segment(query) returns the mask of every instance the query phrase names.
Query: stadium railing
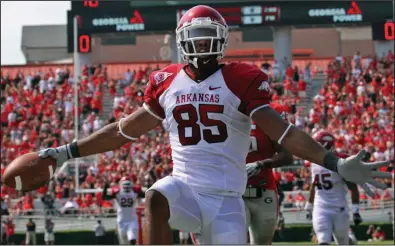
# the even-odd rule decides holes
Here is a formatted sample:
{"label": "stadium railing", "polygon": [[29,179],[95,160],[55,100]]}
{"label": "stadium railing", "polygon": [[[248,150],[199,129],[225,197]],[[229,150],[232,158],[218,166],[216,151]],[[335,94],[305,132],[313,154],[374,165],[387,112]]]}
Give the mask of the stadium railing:
{"label": "stadium railing", "polygon": [[[30,211],[34,215],[22,215],[2,216],[1,220],[5,220],[8,218],[12,218],[14,225],[15,223],[16,232],[26,232],[26,224],[29,218],[32,218],[35,222],[37,226],[37,232],[44,232],[45,218],[50,217],[55,224],[56,231],[79,230],[93,230],[97,220],[100,219],[107,230],[116,229],[116,214],[115,210],[111,212],[107,211],[98,214],[90,209],[82,209],[80,213],[64,214],[60,215],[59,210],[49,211],[45,211],[42,209],[35,209]],[[379,201],[377,206],[368,205],[364,206],[361,206],[361,215],[364,221],[368,223],[390,222],[390,218],[394,214],[390,215],[389,213],[393,213],[394,207],[394,201],[383,202],[385,201]],[[285,220],[286,224],[310,224],[311,222],[306,217],[306,212],[302,209],[294,209],[282,208],[281,211]],[[143,208],[139,207],[137,211],[140,228],[144,219]],[[350,215],[350,220],[353,218]]]}

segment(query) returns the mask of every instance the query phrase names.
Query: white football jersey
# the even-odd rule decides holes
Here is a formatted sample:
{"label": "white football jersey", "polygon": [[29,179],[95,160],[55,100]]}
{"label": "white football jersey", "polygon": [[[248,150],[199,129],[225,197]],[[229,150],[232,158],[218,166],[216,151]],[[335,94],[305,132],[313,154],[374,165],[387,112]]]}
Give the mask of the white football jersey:
{"label": "white football jersey", "polygon": [[149,84],[145,92],[145,99],[144,108],[156,117],[162,120],[169,133],[172,150],[173,166],[173,176],[178,177],[183,180],[192,187],[221,192],[238,193],[244,193],[247,179],[245,167],[245,160],[248,153],[250,142],[250,128],[251,124],[250,115],[256,109],[267,106],[269,102],[269,92],[268,77],[260,70],[250,65],[241,63],[229,63],[220,69],[205,80],[198,83],[189,77],[182,64],[171,65],[151,75]]}
{"label": "white football jersey", "polygon": [[346,184],[342,177],[336,173],[316,164],[311,164],[312,181],[312,185],[315,186],[315,191],[314,206],[335,207],[341,207],[348,208],[347,195],[348,189]]}
{"label": "white football jersey", "polygon": [[132,191],[128,192],[123,192],[121,191],[117,193],[115,197],[117,206],[117,222],[120,223],[125,222],[129,222],[137,219],[135,204],[136,203],[137,195],[136,193]]}

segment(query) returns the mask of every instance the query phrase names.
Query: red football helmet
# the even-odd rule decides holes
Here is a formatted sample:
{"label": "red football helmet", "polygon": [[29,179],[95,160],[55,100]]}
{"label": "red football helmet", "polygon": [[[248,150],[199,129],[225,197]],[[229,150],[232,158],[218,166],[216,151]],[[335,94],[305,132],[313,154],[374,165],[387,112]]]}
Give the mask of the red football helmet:
{"label": "red football helmet", "polygon": [[[190,63],[193,63],[193,57],[201,56],[216,55],[218,60],[224,57],[224,50],[228,43],[228,27],[224,19],[220,13],[211,7],[203,5],[199,5],[190,9],[182,16],[176,29],[176,40],[178,48],[181,52],[184,60]],[[207,40],[211,41],[210,47],[208,51],[199,52],[196,48],[195,41],[199,40]]]}
{"label": "red football helmet", "polygon": [[326,131],[317,131],[313,136],[314,139],[318,142],[325,148],[328,150],[331,150],[334,146],[335,141],[335,137],[330,133]]}
{"label": "red football helmet", "polygon": [[120,181],[121,192],[130,192],[132,189],[132,184],[131,180],[127,177],[122,177]]}

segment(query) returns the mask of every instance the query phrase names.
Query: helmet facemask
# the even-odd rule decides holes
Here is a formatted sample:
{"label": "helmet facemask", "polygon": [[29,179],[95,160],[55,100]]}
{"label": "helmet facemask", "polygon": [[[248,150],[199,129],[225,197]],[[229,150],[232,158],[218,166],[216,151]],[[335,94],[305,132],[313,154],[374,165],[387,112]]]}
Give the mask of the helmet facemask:
{"label": "helmet facemask", "polygon": [[132,189],[132,183],[129,181],[123,181],[122,183],[121,181],[121,186],[122,192],[130,192]]}
{"label": "helmet facemask", "polygon": [[[192,21],[185,24],[177,30],[176,29],[177,45],[182,54],[182,58],[186,61],[193,64],[196,68],[198,67],[197,62],[198,58],[207,60],[211,57],[215,57],[217,61],[218,60],[224,57],[224,50],[228,43],[228,27],[213,21],[209,18],[193,18]],[[202,50],[198,46],[199,40],[204,40],[210,44]]]}

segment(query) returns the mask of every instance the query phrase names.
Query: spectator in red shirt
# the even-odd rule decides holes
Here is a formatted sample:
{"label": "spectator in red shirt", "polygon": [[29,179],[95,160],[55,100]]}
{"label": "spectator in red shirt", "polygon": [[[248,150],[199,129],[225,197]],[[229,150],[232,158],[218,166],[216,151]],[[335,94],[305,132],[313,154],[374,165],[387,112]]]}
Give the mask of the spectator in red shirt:
{"label": "spectator in red shirt", "polygon": [[298,81],[298,96],[301,98],[306,97],[306,95],[307,83],[303,80],[302,79]]}
{"label": "spectator in red shirt", "polygon": [[286,198],[284,204],[284,208],[290,208],[294,206],[294,199],[291,193],[289,193]]}
{"label": "spectator in red shirt", "polygon": [[304,208],[305,203],[306,199],[304,195],[303,196],[302,191],[299,191],[295,197],[295,204],[297,208],[301,210],[302,209]]}
{"label": "spectator in red shirt", "polygon": [[23,198],[23,210],[28,212],[27,213],[28,215],[32,215],[33,213],[32,209],[33,210],[34,209],[33,198],[30,192],[26,194]]}
{"label": "spectator in red shirt", "polygon": [[383,230],[382,231],[381,227],[378,226],[378,228],[377,226],[373,234],[373,241],[384,241],[385,239],[385,234]]}
{"label": "spectator in red shirt", "polygon": [[5,225],[6,229],[6,241],[8,245],[12,245],[15,244],[14,239],[15,230],[15,226],[12,220],[10,219],[9,218]]}
{"label": "spectator in red shirt", "polygon": [[388,189],[386,189],[382,195],[381,198],[382,201],[386,202],[393,201],[393,199]]}
{"label": "spectator in red shirt", "polygon": [[367,204],[367,200],[368,198],[365,192],[361,192],[360,195],[360,203],[363,204]]}

